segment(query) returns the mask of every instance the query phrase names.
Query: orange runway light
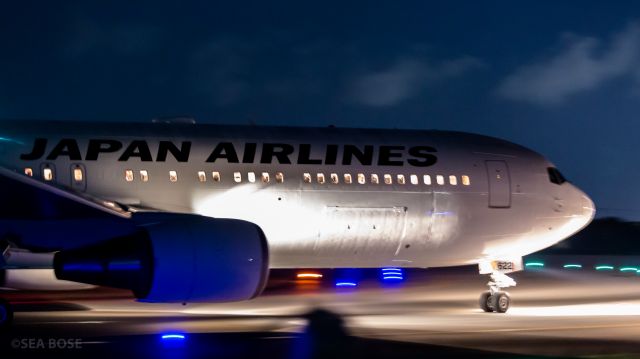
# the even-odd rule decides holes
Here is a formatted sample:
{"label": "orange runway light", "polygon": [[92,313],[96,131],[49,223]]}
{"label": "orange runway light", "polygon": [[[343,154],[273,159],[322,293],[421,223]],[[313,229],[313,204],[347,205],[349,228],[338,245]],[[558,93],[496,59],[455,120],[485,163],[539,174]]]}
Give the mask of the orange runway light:
{"label": "orange runway light", "polygon": [[298,273],[296,277],[299,279],[318,279],[323,277],[323,275],[318,273],[308,273],[304,272],[306,273]]}

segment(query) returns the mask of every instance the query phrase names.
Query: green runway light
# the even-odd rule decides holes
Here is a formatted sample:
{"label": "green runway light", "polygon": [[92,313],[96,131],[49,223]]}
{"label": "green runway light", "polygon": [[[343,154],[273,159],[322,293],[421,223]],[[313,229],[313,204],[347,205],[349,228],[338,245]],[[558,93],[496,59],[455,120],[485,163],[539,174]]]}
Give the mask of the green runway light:
{"label": "green runway light", "polygon": [[525,264],[525,267],[544,267],[544,263],[542,262],[530,262]]}
{"label": "green runway light", "polygon": [[613,266],[607,265],[599,265],[594,268],[598,271],[613,270],[614,268]]}
{"label": "green runway light", "polygon": [[619,271],[624,272],[629,272],[631,271],[636,272],[639,270],[635,267],[623,267],[619,269],[621,270]]}
{"label": "green runway light", "polygon": [[582,268],[582,265],[580,264],[565,264],[563,267],[563,268],[568,269],[578,269]]}

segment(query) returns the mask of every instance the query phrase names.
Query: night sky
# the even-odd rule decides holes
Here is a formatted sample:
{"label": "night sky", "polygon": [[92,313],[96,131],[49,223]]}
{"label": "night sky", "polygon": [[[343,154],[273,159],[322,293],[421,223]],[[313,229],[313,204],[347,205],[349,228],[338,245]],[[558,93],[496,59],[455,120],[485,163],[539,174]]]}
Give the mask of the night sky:
{"label": "night sky", "polygon": [[261,124],[458,130],[500,137],[534,149],[554,161],[564,175],[588,193],[598,205],[598,215],[640,220],[640,156],[640,2],[627,1],[494,1],[400,2],[396,1],[332,2],[293,1],[277,3],[262,1],[215,5],[210,1],[165,3],[138,1],[4,1],[0,7],[0,119],[63,119],[93,121],[148,121],[157,116],[193,115],[199,123]]}

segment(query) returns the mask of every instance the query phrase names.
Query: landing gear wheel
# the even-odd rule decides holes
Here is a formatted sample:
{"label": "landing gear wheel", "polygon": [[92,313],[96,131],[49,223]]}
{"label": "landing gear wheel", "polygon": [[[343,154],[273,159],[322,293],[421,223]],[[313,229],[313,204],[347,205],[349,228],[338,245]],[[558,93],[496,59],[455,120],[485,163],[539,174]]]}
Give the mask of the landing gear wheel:
{"label": "landing gear wheel", "polygon": [[495,312],[498,313],[504,313],[509,309],[510,303],[510,296],[505,292],[499,292],[494,295],[493,296],[493,307]]}
{"label": "landing gear wheel", "polygon": [[485,312],[493,312],[493,302],[492,304],[493,299],[491,294],[490,291],[486,291],[481,294],[479,301],[480,308]]}
{"label": "landing gear wheel", "polygon": [[5,300],[4,299],[0,299],[0,331],[7,329],[10,326],[13,319],[13,312],[10,304]]}
{"label": "landing gear wheel", "polygon": [[[488,312],[504,313],[509,309],[510,303],[510,295],[501,289],[511,287],[516,285],[516,281],[499,271],[491,271],[493,272],[483,274],[489,274],[490,280],[487,284],[489,287],[489,291],[482,294],[480,298],[480,306],[483,311]],[[482,273],[482,267],[480,272]]]}

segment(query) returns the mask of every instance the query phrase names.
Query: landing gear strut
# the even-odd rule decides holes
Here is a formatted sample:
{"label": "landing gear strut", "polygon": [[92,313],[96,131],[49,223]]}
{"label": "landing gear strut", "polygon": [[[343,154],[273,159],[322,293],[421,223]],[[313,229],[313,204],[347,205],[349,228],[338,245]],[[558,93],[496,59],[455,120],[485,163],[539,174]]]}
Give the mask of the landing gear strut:
{"label": "landing gear strut", "polygon": [[10,326],[13,319],[13,311],[10,304],[5,300],[0,298],[0,332],[5,329],[6,329]]}
{"label": "landing gear strut", "polygon": [[488,312],[504,313],[509,309],[510,303],[510,297],[508,293],[501,290],[503,288],[511,287],[516,285],[516,282],[511,278],[500,272],[495,271],[490,274],[490,280],[487,284],[489,287],[489,291],[483,292],[479,300],[480,307],[483,311]]}

